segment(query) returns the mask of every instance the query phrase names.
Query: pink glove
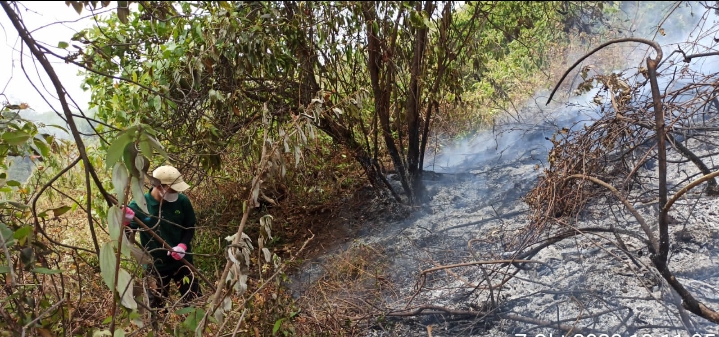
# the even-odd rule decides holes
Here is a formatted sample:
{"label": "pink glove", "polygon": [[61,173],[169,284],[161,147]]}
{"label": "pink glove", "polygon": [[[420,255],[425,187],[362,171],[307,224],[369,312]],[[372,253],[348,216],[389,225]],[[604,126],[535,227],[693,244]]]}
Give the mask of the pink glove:
{"label": "pink glove", "polygon": [[182,243],[181,243],[176,246],[172,248],[172,251],[168,251],[167,255],[171,256],[176,260],[181,260],[185,255],[185,253],[187,249],[186,245]]}
{"label": "pink glove", "polygon": [[133,219],[135,215],[135,213],[131,208],[127,207],[123,207],[124,211],[124,214],[123,225],[128,225]]}

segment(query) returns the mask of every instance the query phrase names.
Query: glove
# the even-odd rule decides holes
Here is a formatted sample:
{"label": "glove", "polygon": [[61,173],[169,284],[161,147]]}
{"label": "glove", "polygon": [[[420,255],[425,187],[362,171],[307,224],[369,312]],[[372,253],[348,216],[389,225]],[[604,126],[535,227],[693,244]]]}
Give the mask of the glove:
{"label": "glove", "polygon": [[181,260],[185,255],[186,250],[187,248],[185,244],[181,243],[176,246],[172,248],[172,251],[168,251],[167,255],[172,257],[173,259],[177,260]]}
{"label": "glove", "polygon": [[124,214],[123,225],[128,225],[133,219],[135,215],[135,213],[131,208],[127,207],[122,207],[123,211],[124,209]]}

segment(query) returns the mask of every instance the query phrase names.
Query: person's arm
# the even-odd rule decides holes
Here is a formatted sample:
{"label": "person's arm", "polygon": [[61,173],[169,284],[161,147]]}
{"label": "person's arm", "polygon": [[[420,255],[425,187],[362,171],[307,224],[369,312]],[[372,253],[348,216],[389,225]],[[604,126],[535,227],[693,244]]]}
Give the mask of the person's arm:
{"label": "person's arm", "polygon": [[188,198],[185,206],[186,212],[185,211],[186,217],[183,223],[184,226],[183,235],[179,243],[183,243],[188,248],[193,238],[194,238],[196,222],[196,217],[191,203]]}
{"label": "person's arm", "polygon": [[185,255],[195,234],[195,229],[196,219],[193,208],[190,201],[188,199],[185,205],[183,205],[185,216],[181,225],[182,229],[182,236],[179,243],[167,254],[176,260],[181,260]]}

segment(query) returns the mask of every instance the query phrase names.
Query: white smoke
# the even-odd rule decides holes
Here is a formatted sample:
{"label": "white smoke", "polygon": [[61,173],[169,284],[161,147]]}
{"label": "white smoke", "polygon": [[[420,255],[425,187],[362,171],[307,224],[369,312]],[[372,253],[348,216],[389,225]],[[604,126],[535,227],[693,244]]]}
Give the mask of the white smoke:
{"label": "white smoke", "polygon": [[[451,145],[445,146],[436,154],[427,153],[424,170],[444,173],[468,172],[481,166],[494,165],[517,160],[531,160],[542,167],[552,144],[548,139],[562,128],[576,130],[599,117],[599,106],[593,102],[600,89],[595,88],[579,96],[571,96],[561,101],[556,97],[548,107],[544,105],[549,95],[545,88],[525,103],[521,113],[522,123],[507,118]],[[718,26],[714,24],[717,17],[715,11],[703,9],[697,2],[677,7],[672,3],[654,3],[655,8],[649,13],[656,16],[651,18],[641,16],[647,14],[644,7],[634,7],[635,2],[626,2],[620,6],[628,18],[632,18],[631,26],[640,26],[644,29],[628,29],[636,37],[653,40],[659,43],[663,50],[664,62],[659,70],[660,74],[669,74],[687,67],[696,72],[707,74],[719,71],[719,55],[694,60],[688,64],[684,63],[683,54],[673,51],[681,49],[687,54],[707,53],[717,51]],[[640,66],[645,66],[647,57],[657,57],[649,46],[629,43],[616,55],[624,60],[615,72],[636,73]],[[666,88],[671,76],[660,77],[660,88]],[[646,85],[644,95],[651,95]],[[566,64],[572,64],[576,60],[570,59]],[[591,56],[585,63],[592,64]],[[571,82],[571,75],[564,82]],[[588,50],[597,46],[588,46]]]}

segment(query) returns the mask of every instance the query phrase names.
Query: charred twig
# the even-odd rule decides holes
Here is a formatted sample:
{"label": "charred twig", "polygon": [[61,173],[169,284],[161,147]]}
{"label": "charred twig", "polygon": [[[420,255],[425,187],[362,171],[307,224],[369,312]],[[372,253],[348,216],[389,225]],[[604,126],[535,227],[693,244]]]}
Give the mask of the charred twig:
{"label": "charred twig", "polygon": [[432,272],[440,270],[456,268],[461,267],[478,265],[495,264],[503,264],[526,263],[533,263],[544,264],[543,262],[531,260],[496,260],[492,261],[478,261],[463,263],[442,266],[428,269],[424,270],[419,274],[423,275]]}
{"label": "charred twig", "polygon": [[598,179],[591,177],[580,175],[573,175],[566,178],[569,179],[585,179],[593,182],[610,190],[627,208],[632,214],[636,218],[648,239],[651,243],[650,248],[656,253],[659,249],[659,245],[651,229],[644,219],[628,201],[621,195],[617,189],[610,185]]}

